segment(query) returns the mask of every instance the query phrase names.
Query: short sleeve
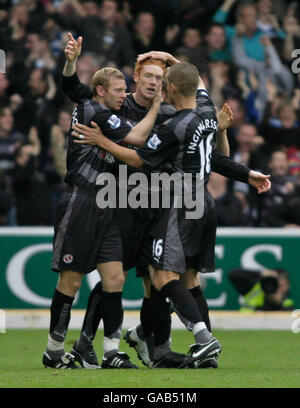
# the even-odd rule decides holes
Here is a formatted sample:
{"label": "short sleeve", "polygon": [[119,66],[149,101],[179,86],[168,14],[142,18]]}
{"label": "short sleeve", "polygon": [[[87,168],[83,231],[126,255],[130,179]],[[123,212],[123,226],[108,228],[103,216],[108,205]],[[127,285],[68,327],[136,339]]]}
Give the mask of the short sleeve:
{"label": "short sleeve", "polygon": [[163,163],[172,160],[179,151],[179,142],[175,134],[167,126],[163,125],[158,128],[158,132],[153,134],[146,142],[141,148],[137,150],[138,155],[140,156],[145,163],[154,168],[157,167]]}
{"label": "short sleeve", "polygon": [[121,142],[128,134],[132,128],[132,125],[124,118],[120,116],[115,115],[109,110],[104,110],[99,112],[98,112],[93,116],[91,120],[97,123],[101,129],[104,135],[111,140],[117,143]]}

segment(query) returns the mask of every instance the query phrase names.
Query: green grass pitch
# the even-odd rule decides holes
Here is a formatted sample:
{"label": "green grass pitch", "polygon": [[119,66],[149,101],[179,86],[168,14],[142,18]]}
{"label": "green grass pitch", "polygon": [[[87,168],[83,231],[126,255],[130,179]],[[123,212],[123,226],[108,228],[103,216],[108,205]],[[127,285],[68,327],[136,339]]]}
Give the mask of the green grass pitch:
{"label": "green grass pitch", "polygon": [[[47,388],[51,387],[90,388],[197,388],[205,387],[230,388],[250,387],[255,388],[265,387],[270,388],[300,388],[300,336],[287,331],[233,331],[215,330],[214,334],[219,340],[224,348],[219,360],[219,369],[180,369],[147,369],[141,365],[137,358],[134,350],[129,348],[122,339],[120,348],[129,354],[132,361],[139,365],[139,370],[62,370],[46,369],[42,366],[41,361],[48,335],[47,330],[9,330],[4,334],[0,334],[0,388]],[[188,347],[193,341],[192,334],[182,330],[172,331],[173,351],[186,352]],[[79,330],[69,330],[65,350],[69,352],[79,333]],[[100,362],[102,357],[101,350],[103,332],[99,331],[95,340],[95,347]]]}

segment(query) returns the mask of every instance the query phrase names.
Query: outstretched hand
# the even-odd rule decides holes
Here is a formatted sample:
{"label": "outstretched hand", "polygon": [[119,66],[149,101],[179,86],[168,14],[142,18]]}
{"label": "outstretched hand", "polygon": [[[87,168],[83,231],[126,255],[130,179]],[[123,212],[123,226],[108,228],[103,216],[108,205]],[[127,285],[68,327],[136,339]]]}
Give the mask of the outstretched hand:
{"label": "outstretched hand", "polygon": [[272,176],[268,175],[264,175],[263,173],[251,170],[249,174],[249,178],[248,180],[249,184],[256,188],[259,194],[266,192],[271,189],[271,183],[269,179]]}

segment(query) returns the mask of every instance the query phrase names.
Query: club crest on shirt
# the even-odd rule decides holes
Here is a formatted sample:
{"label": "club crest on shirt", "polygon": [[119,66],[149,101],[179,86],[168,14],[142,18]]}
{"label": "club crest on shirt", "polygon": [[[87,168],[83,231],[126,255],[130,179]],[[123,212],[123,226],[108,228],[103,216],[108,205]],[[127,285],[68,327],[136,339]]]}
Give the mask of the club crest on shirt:
{"label": "club crest on shirt", "polygon": [[161,140],[158,138],[157,134],[155,134],[149,139],[148,143],[148,147],[152,149],[156,150],[159,144],[161,144]]}
{"label": "club crest on shirt", "polygon": [[116,129],[120,127],[121,123],[121,119],[115,115],[113,115],[115,114],[111,115],[107,122],[109,123],[111,128],[114,129]]}

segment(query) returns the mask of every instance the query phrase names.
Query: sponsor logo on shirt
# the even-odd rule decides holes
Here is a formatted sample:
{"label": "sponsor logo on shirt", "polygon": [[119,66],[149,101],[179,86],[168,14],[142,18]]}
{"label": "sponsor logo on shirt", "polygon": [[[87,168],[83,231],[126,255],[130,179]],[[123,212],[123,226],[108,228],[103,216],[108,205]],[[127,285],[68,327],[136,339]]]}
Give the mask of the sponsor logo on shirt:
{"label": "sponsor logo on shirt", "polygon": [[152,149],[156,150],[159,145],[160,143],[161,145],[161,141],[158,137],[157,134],[155,134],[149,139],[148,143],[148,147]]}
{"label": "sponsor logo on shirt", "polygon": [[113,115],[115,114],[111,115],[107,122],[109,123],[111,128],[114,129],[116,129],[120,127],[121,123],[121,119],[115,115]]}

